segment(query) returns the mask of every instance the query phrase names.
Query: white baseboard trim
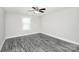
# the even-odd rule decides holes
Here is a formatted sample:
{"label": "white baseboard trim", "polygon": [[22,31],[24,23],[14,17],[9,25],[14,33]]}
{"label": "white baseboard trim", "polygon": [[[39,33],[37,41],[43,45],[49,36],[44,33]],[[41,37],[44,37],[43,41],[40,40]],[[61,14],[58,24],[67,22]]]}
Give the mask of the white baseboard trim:
{"label": "white baseboard trim", "polygon": [[17,37],[28,35],[36,34],[40,32],[34,32],[36,33],[32,33],[24,34],[20,34],[16,36],[5,37],[5,39],[7,39]]}
{"label": "white baseboard trim", "polygon": [[[44,32],[42,33],[52,37],[57,38],[64,41],[72,43],[73,44],[79,45],[79,43],[77,42],[71,41],[67,39],[58,37],[47,33],[45,33]],[[65,39],[66,40],[64,40],[64,39]]]}
{"label": "white baseboard trim", "polygon": [[[57,38],[64,41],[69,42],[74,44],[79,45],[79,43],[77,42],[71,41],[67,39],[58,37],[47,33],[42,32],[41,33],[45,34],[52,37]],[[41,32],[37,32],[36,33],[32,33],[26,34],[22,34],[15,36],[5,37],[5,40],[10,38],[22,36],[27,35],[36,34]],[[66,40],[63,40],[64,39]]]}
{"label": "white baseboard trim", "polygon": [[5,38],[2,42],[1,40],[0,47],[0,52],[2,48],[5,41]]}

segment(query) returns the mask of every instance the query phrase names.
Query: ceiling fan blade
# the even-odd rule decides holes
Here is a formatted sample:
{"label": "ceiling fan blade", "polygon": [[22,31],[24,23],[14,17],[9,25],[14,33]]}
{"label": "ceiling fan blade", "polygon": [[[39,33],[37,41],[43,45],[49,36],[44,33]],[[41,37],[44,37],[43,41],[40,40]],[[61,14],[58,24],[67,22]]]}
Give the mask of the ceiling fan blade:
{"label": "ceiling fan blade", "polygon": [[39,10],[46,10],[46,8],[42,8]]}
{"label": "ceiling fan blade", "polygon": [[39,10],[39,12],[44,13],[44,11]]}
{"label": "ceiling fan blade", "polygon": [[31,7],[34,9],[36,9],[36,7]]}
{"label": "ceiling fan blade", "polygon": [[38,11],[40,9],[37,7],[31,7],[35,10]]}

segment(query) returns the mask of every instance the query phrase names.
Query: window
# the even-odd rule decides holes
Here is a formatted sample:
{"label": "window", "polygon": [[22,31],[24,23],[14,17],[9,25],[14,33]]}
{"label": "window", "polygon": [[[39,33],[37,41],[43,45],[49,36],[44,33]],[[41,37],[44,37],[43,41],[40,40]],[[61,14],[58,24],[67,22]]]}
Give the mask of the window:
{"label": "window", "polygon": [[30,30],[31,24],[31,19],[27,17],[23,17],[22,20],[23,27],[22,25],[23,29],[24,30]]}

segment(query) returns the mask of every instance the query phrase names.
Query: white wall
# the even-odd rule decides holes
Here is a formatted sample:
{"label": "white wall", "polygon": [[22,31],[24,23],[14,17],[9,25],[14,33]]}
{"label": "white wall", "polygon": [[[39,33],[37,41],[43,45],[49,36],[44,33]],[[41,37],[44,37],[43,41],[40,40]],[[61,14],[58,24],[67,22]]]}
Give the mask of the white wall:
{"label": "white wall", "polygon": [[0,51],[1,49],[1,48],[4,42],[5,35],[4,31],[5,33],[4,25],[5,25],[4,21],[5,23],[4,18],[4,11],[1,7],[0,10]]}
{"label": "white wall", "polygon": [[[40,24],[39,26],[40,22],[39,17],[33,16],[25,15],[14,13],[7,13],[6,16],[6,38],[14,37],[19,36],[27,35],[28,34],[39,33],[40,31],[40,26],[39,28]],[[26,31],[23,31],[22,26],[22,19],[23,15],[25,17],[30,17],[31,19],[31,29]]]}
{"label": "white wall", "polygon": [[[27,15],[23,15],[15,13],[7,13],[6,16],[6,38],[14,37],[18,36],[22,35],[20,36],[24,35],[36,33],[39,33],[40,32],[48,34],[54,37],[60,38],[60,39],[73,42],[79,43],[79,35],[78,37],[79,33],[79,8],[61,8],[61,9],[53,11],[45,15],[41,18],[42,17],[31,16]],[[22,18],[20,17],[25,16],[31,17],[32,21],[31,30],[29,31],[23,31],[22,28],[22,20],[21,22]]]}
{"label": "white wall", "polygon": [[42,25],[43,31],[42,32],[50,35],[54,37],[56,37],[62,39],[66,41],[74,42],[79,44],[79,8],[62,8],[58,10],[57,10],[53,12],[53,11],[50,13],[44,16],[43,16],[42,20],[42,24],[43,26]]}

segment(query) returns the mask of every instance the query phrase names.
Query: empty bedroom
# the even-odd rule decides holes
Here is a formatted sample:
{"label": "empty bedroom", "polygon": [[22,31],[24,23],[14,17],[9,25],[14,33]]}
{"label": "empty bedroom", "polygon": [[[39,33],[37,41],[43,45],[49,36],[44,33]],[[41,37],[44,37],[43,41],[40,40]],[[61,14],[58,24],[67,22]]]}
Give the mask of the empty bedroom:
{"label": "empty bedroom", "polygon": [[79,7],[0,7],[0,52],[79,52]]}

